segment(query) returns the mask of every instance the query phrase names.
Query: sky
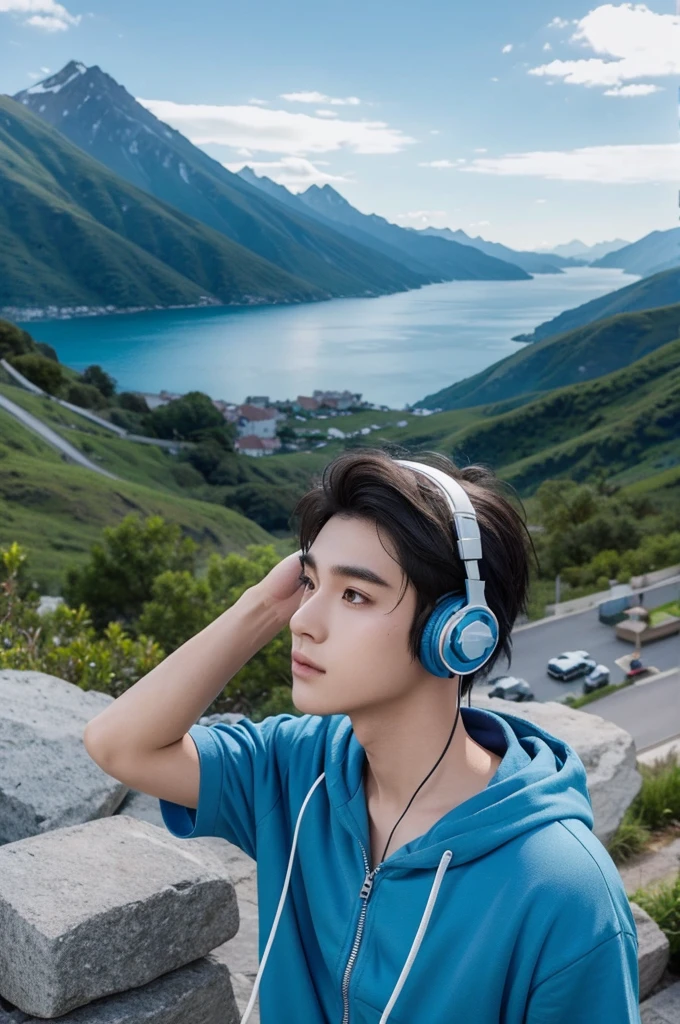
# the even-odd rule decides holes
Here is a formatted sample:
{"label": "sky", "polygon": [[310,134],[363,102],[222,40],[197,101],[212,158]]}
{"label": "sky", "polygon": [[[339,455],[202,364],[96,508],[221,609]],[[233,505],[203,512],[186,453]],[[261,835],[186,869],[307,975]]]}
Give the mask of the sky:
{"label": "sky", "polygon": [[140,0],[0,0],[0,92],[10,95],[55,72],[71,59],[102,67],[151,110],[233,171],[247,165],[296,191],[329,183],[363,213],[377,213],[402,226],[455,228],[518,248],[535,249],[579,239],[588,244],[615,238],[633,239],[679,225],[680,149],[677,88],[680,83],[680,17],[676,0],[599,4],[570,0],[487,0],[475,3],[444,0],[346,0],[341,5],[295,0]]}

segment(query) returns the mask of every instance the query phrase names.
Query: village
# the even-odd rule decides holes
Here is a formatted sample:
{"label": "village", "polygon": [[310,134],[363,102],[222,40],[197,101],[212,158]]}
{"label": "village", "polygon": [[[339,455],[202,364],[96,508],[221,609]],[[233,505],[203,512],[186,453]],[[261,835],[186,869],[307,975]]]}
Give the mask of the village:
{"label": "village", "polygon": [[[220,399],[212,399],[212,403],[223,415],[227,422],[235,424],[238,434],[233,449],[239,454],[255,457],[261,457],[283,451],[295,451],[323,447],[331,440],[351,438],[360,435],[366,435],[387,426],[407,427],[408,419],[402,418],[405,412],[411,416],[427,416],[439,410],[413,409],[408,406],[401,410],[393,410],[388,406],[364,401],[360,392],[317,390],[310,396],[298,395],[296,399],[270,400],[269,396],[248,396],[242,405]],[[292,426],[294,421],[304,423],[349,416],[366,411],[402,413],[401,418],[389,423],[365,425],[355,430],[343,430],[335,426],[300,428]],[[150,410],[183,396],[162,389],[158,394],[137,392],[146,402]],[[296,438],[308,438],[301,444]]]}

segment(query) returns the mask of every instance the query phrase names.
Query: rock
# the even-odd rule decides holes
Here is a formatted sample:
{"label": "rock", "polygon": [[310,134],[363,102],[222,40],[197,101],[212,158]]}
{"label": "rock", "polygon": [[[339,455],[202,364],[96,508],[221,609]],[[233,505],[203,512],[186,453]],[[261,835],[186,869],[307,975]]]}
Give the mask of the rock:
{"label": "rock", "polygon": [[635,921],[638,938],[639,994],[640,1001],[646,998],[662,977],[669,959],[670,944],[668,938],[646,911],[631,900],[631,907]]}
{"label": "rock", "polygon": [[[59,1024],[188,1024],[238,1024],[241,1016],[232,986],[228,968],[209,954],[140,987],[118,994],[99,999],[59,1017]],[[3,1011],[0,1007],[0,1024],[39,1024],[44,1018],[29,1016],[18,1010]]]}
{"label": "rock", "polygon": [[234,936],[240,924],[235,891],[222,865],[224,861],[206,847],[201,858],[190,846],[191,840],[181,840],[152,825],[121,814],[23,839],[0,849],[0,995],[29,1015],[53,1018],[99,998],[138,987],[205,955]]}
{"label": "rock", "polygon": [[472,697],[472,706],[508,713],[531,721],[569,744],[579,756],[586,770],[588,787],[594,814],[594,833],[605,847],[618,828],[626,810],[640,790],[642,779],[637,769],[635,744],[631,735],[620,727],[594,714],[581,711],[556,702],[541,702],[535,701],[518,703],[490,698],[477,694]]}
{"label": "rock", "polygon": [[641,1024],[677,1024],[680,1019],[680,982],[676,982],[644,1002],[640,1007]]}
{"label": "rock", "polygon": [[0,669],[0,846],[54,829],[112,815],[129,788],[103,772],[87,753],[81,738],[86,724],[110,703],[113,698],[97,691],[84,691],[75,685],[45,673]]}

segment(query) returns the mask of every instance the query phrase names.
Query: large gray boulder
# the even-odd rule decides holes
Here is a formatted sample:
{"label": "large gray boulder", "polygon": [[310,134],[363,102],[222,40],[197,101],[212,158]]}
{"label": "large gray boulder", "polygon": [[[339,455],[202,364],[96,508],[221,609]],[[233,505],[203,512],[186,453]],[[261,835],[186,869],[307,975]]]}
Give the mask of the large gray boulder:
{"label": "large gray boulder", "polygon": [[7,844],[0,849],[0,995],[27,1014],[45,1018],[57,1017],[94,1000],[140,986],[205,955],[234,936],[240,924],[235,891],[218,857],[205,847],[199,856],[188,844],[151,824],[123,815],[117,815]]}
{"label": "large gray boulder", "polygon": [[[188,1024],[238,1024],[241,1016],[228,968],[210,954],[140,987],[100,999],[60,1016],[58,1024]],[[4,1010],[0,1007],[0,1024],[39,1024],[44,1018],[30,1016],[15,1008]]]}
{"label": "large gray boulder", "polygon": [[605,847],[617,830],[626,811],[640,790],[642,778],[637,768],[634,740],[628,732],[611,722],[594,714],[581,711],[557,702],[540,702],[536,701],[517,703],[478,694],[472,697],[473,706],[508,713],[529,720],[566,742],[576,751],[584,765],[594,818],[594,833]]}
{"label": "large gray boulder", "polygon": [[680,1020],[680,982],[675,982],[645,1001],[640,1007],[642,1024],[677,1024]]}
{"label": "large gray boulder", "polygon": [[82,738],[85,725],[111,702],[113,698],[97,691],[84,691],[75,685],[45,673],[0,669],[0,846],[54,829],[113,814],[129,789],[102,771],[85,750]]}
{"label": "large gray boulder", "polygon": [[630,902],[635,922],[638,939],[639,997],[640,1001],[646,998],[659,982],[663,975],[669,960],[670,946],[668,938],[651,916],[636,903]]}

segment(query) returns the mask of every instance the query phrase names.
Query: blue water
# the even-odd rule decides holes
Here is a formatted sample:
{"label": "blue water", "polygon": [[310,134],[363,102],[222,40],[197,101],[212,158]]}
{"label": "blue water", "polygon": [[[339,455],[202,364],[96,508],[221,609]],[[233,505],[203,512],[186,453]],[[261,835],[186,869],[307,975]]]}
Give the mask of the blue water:
{"label": "blue water", "polygon": [[451,282],[379,298],[334,300],[306,305],[175,310],[26,323],[35,338],[53,345],[61,362],[78,370],[97,362],[117,380],[118,390],[185,392],[198,389],[215,398],[242,403],[248,395],[267,395],[272,401],[311,395],[314,389],[345,390],[362,393],[364,400],[399,409],[464,378],[517,351],[520,345],[510,340],[562,312],[639,279],[620,270],[573,268],[560,275],[538,276],[528,281],[496,282]]}

